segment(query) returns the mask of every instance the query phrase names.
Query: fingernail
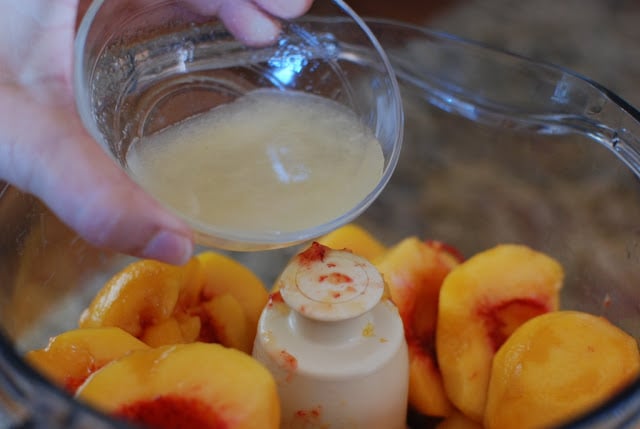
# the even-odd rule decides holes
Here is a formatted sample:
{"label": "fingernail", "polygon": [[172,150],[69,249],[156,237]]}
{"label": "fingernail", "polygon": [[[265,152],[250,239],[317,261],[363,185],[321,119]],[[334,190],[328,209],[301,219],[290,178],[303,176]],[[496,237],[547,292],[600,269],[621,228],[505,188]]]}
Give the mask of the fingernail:
{"label": "fingernail", "polygon": [[190,238],[175,232],[166,230],[162,230],[157,233],[148,243],[142,253],[142,257],[147,258],[155,259],[172,264],[179,265],[183,265],[189,260],[192,255],[193,249],[193,244]]}

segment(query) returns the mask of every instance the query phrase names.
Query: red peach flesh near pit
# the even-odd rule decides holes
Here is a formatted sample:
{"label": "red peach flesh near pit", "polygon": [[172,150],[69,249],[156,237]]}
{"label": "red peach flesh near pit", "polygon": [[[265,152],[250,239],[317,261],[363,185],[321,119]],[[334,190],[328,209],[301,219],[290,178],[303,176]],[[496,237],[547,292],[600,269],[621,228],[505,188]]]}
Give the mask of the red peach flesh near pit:
{"label": "red peach flesh near pit", "polygon": [[225,429],[229,426],[218,416],[214,409],[202,400],[175,395],[169,395],[125,405],[114,414],[127,420],[150,427],[160,429],[179,429],[183,428],[196,429]]}

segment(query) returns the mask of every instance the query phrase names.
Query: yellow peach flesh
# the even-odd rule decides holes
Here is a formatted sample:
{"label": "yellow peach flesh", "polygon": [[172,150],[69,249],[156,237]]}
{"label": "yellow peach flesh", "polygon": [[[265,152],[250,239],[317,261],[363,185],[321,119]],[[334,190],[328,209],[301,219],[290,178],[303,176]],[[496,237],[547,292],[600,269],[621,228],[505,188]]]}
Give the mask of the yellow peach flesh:
{"label": "yellow peach flesh", "polygon": [[586,411],[591,409],[617,392],[637,377],[640,369],[640,357],[636,340],[603,318],[575,311],[558,311],[533,318],[518,328],[503,345],[494,358],[484,421],[487,429],[506,429],[516,427],[523,429],[543,428],[557,425]]}
{"label": "yellow peach flesh", "polygon": [[[203,252],[196,256],[200,264],[204,283],[201,294],[204,301],[220,295],[229,294],[235,298],[242,308],[247,320],[247,331],[255,335],[259,317],[268,299],[268,292],[264,284],[253,272],[243,265],[229,257],[215,252]],[[253,343],[253,337],[249,342]]]}
{"label": "yellow peach flesh", "polygon": [[[424,242],[412,236],[388,250],[365,230],[352,223],[317,240],[324,245],[339,249],[346,248],[377,263],[389,287],[388,291],[403,320],[410,353],[410,406],[429,416],[448,416],[437,429],[485,427],[489,429],[540,428],[572,418],[600,403],[636,377],[640,370],[640,358],[635,340],[600,318],[592,330],[598,336],[581,338],[571,320],[549,327],[536,338],[529,326],[552,314],[568,314],[589,320],[589,315],[572,312],[549,312],[558,309],[558,293],[562,283],[562,268],[552,258],[521,245],[500,245],[479,254],[462,265],[458,253],[437,242]],[[104,410],[92,397],[110,402],[89,385],[95,377],[97,386],[109,387],[111,382],[99,375],[104,371],[116,377],[127,376],[146,384],[109,412],[163,429],[166,420],[197,427],[253,427],[221,410],[239,405],[217,407],[223,402],[189,394],[182,387],[169,392],[159,384],[175,382],[179,374],[189,377],[180,363],[168,365],[161,378],[151,384],[141,367],[154,365],[169,355],[186,355],[182,345],[168,348],[164,345],[211,340],[250,354],[259,315],[269,296],[263,284],[251,271],[229,257],[206,251],[179,268],[152,261],[139,261],[112,278],[80,317],[81,334],[65,333],[52,340],[47,348],[30,352],[25,356],[33,365],[72,393],[84,382],[78,396]],[[194,380],[193,390],[236,398],[236,389],[214,390]],[[164,351],[159,355],[149,350],[129,360],[129,351],[148,349],[148,345]],[[121,359],[132,373],[107,372],[105,366],[119,368]],[[596,357],[603,349],[616,349],[612,357]],[[203,362],[200,351],[193,349],[194,362]],[[94,330],[96,339],[87,342],[83,335]],[[143,343],[118,327],[138,336]],[[581,350],[589,359],[576,356]],[[179,414],[186,409],[192,414]]]}
{"label": "yellow peach flesh", "polygon": [[205,329],[201,329],[200,336],[201,341],[212,342],[217,342],[223,345],[237,349],[249,354],[251,353],[255,336],[255,332],[251,331],[249,323],[241,305],[231,294],[227,293],[217,296],[203,304],[203,308],[205,315],[200,318],[206,321],[204,325]]}
{"label": "yellow peach flesh", "polygon": [[250,353],[262,308],[266,305],[268,294],[262,282],[247,268],[229,257],[213,252],[204,252],[191,259],[185,266],[177,267],[150,260],[139,261],[128,266],[109,280],[80,317],[80,327],[118,326],[154,347],[196,341],[218,341],[226,346],[236,347],[245,352]]}
{"label": "yellow peach flesh", "polygon": [[125,355],[134,350],[145,349],[149,347],[122,329],[114,327],[106,327],[104,328],[94,328],[76,329],[62,333],[52,338],[44,349],[33,350],[25,354],[26,361],[32,365],[55,383],[71,393],[88,377],[94,372],[110,362]]}
{"label": "yellow peach flesh", "polygon": [[463,414],[458,411],[454,411],[454,413],[449,416],[438,424],[434,429],[483,429],[483,425],[477,422],[470,419]]}
{"label": "yellow peach flesh", "polygon": [[177,344],[186,342],[182,334],[182,331],[178,322],[175,318],[171,317],[156,323],[146,328],[141,336],[141,340],[152,347],[158,347],[164,345]]}
{"label": "yellow peach flesh", "polygon": [[346,249],[373,262],[380,258],[386,251],[386,247],[363,228],[355,224],[347,224],[319,238],[317,242],[330,248],[339,250]]}
{"label": "yellow peach flesh", "polygon": [[104,367],[92,375],[77,391],[77,398],[106,413],[122,417],[136,423],[156,426],[161,429],[171,429],[181,427],[221,427],[237,429],[253,429],[259,421],[259,427],[266,429],[278,429],[280,422],[280,408],[275,381],[269,372],[249,355],[220,345],[197,342],[134,352]]}
{"label": "yellow peach flesh", "polygon": [[170,317],[175,309],[182,286],[189,282],[197,275],[198,263],[192,259],[187,265],[179,267],[166,264],[151,260],[143,260],[131,264],[111,278],[100,291],[80,317],[79,327],[118,326],[138,338],[142,337],[146,328],[151,325],[156,324]]}
{"label": "yellow peach flesh", "polygon": [[563,279],[562,266],[548,256],[524,246],[504,244],[479,253],[452,270],[443,283],[440,293],[436,334],[436,351],[447,395],[456,407],[473,420],[482,421],[491,369],[494,354],[514,329],[532,317],[558,309],[559,292]]}

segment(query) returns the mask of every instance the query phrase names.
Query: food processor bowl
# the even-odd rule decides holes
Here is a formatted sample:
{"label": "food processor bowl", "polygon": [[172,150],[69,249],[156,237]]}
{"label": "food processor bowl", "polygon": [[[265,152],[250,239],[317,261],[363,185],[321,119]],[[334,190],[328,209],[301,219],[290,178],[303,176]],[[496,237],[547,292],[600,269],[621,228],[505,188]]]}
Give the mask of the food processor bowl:
{"label": "food processor bowl", "polygon": [[[367,22],[388,53],[400,82],[406,117],[404,147],[394,175],[378,199],[356,221],[389,246],[408,236],[445,241],[467,257],[500,243],[522,243],[557,258],[565,270],[565,283],[561,296],[561,308],[579,310],[605,317],[636,338],[640,338],[640,288],[635,286],[640,276],[640,113],[614,93],[570,71],[523,58],[423,28],[390,21],[372,20]],[[48,337],[76,326],[79,314],[107,278],[133,259],[89,246],[69,230],[36,199],[7,185],[0,192],[0,327],[0,427],[113,428],[121,424],[88,408],[46,381],[20,358],[26,350],[45,346]],[[572,428],[631,428],[640,426],[640,381],[636,381],[616,396],[565,426]],[[270,285],[297,248],[250,253],[231,253]],[[353,60],[367,63],[367,51],[363,48]],[[428,427],[430,420],[418,420],[420,427]]]}

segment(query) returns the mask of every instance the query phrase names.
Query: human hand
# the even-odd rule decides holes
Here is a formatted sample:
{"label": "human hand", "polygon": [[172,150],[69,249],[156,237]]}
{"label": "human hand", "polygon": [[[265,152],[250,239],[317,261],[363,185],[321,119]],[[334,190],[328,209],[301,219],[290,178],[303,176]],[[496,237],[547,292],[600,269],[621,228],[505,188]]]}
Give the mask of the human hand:
{"label": "human hand", "polygon": [[312,0],[186,0],[198,12],[204,15],[216,15],[220,17],[229,31],[239,40],[249,45],[260,45],[271,42],[278,36],[280,29],[278,21],[273,19],[273,16],[281,18],[292,18],[304,14],[312,4]]}
{"label": "human hand", "polygon": [[[179,264],[186,262],[191,255],[193,247],[191,231],[184,222],[166,210],[131,180],[87,133],[76,111],[72,86],[73,43],[77,13],[88,3],[82,0],[32,0],[26,1],[0,0],[0,178],[40,198],[59,218],[92,244],[132,255]],[[303,14],[313,0],[188,0],[199,13],[218,15],[236,37],[247,44],[263,44],[272,41],[278,34],[279,26],[272,16],[288,18]]]}

